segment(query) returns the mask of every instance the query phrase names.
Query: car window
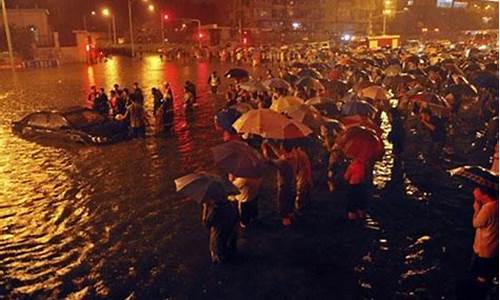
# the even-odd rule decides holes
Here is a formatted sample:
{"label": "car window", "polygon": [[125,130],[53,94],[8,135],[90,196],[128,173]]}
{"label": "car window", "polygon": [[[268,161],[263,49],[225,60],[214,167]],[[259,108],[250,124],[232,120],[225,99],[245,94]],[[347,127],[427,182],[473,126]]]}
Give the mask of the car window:
{"label": "car window", "polygon": [[57,114],[50,114],[48,117],[48,126],[52,129],[59,129],[65,126],[68,126],[68,124],[66,120],[61,115]]}
{"label": "car window", "polygon": [[28,119],[27,123],[29,126],[40,127],[44,128],[48,127],[48,122],[49,122],[47,113],[35,113],[28,117]]}
{"label": "car window", "polygon": [[103,123],[105,120],[105,118],[96,112],[89,110],[81,110],[83,111],[79,111],[68,113],[64,115],[71,125],[78,128],[81,128],[89,126],[97,125]]}

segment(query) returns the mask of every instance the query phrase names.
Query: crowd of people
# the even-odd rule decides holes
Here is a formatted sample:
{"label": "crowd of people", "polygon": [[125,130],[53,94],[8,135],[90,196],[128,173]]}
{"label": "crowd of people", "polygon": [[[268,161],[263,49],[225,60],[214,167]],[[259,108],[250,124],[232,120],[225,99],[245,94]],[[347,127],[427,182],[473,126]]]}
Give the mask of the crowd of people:
{"label": "crowd of people", "polygon": [[[214,59],[232,62],[236,65],[270,63],[265,75],[253,78],[242,68],[231,69],[223,76],[231,81],[225,93],[225,108],[216,115],[216,124],[225,142],[244,143],[259,152],[260,163],[276,170],[277,207],[283,227],[290,227],[297,217],[307,212],[315,186],[315,173],[323,174],[329,190],[333,192],[341,187],[347,190],[346,220],[364,220],[371,193],[374,165],[384,154],[381,124],[386,117],[392,128],[387,137],[394,160],[394,173],[402,174],[404,155],[409,145],[417,149],[416,155],[428,168],[439,170],[454,164],[454,158],[471,153],[485,152],[494,159],[498,159],[498,50],[483,52],[465,44],[458,44],[451,48],[432,44],[419,53],[411,53],[403,48],[374,50],[290,48],[223,50],[207,54]],[[222,186],[211,187],[202,202],[202,221],[210,230],[210,253],[214,263],[223,263],[235,253],[238,232],[245,230],[258,215],[258,204],[265,171],[256,176],[244,176],[227,171],[227,178],[240,193],[231,196]],[[498,161],[495,161],[493,170],[471,177],[478,178],[490,172],[497,182],[485,184],[486,179],[475,181],[473,226],[476,230],[473,273],[479,283],[489,282],[497,274],[498,248]],[[96,111],[129,124],[133,137],[144,137],[147,115],[143,107],[144,95],[136,83],[132,91],[115,86],[108,97],[103,89],[92,88],[89,100]],[[311,130],[299,138],[269,138],[265,133],[247,132],[234,128],[235,121],[256,110],[277,112],[301,124],[291,123],[285,133],[299,131],[304,126]],[[161,89],[153,88],[155,127],[160,132],[172,125],[174,96],[167,82]],[[196,105],[196,85],[187,81],[184,90],[184,108],[191,111]],[[214,71],[206,80],[212,94],[217,95],[223,79]],[[485,162],[478,158],[476,162],[486,168]]]}

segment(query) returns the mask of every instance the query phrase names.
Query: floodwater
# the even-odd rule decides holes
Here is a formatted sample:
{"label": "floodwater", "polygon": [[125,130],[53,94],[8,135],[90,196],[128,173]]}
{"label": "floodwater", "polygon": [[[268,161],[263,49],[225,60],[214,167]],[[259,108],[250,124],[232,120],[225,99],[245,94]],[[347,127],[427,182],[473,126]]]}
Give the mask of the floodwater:
{"label": "floodwater", "polygon": [[[199,209],[174,193],[173,179],[193,171],[213,169],[209,148],[221,142],[220,135],[213,128],[213,115],[223,104],[222,97],[209,95],[206,81],[211,71],[216,69],[221,73],[231,66],[223,65],[162,63],[156,55],[138,61],[122,58],[115,58],[97,66],[68,65],[53,69],[0,72],[0,233],[0,294],[12,298],[67,298],[74,299],[101,298],[183,298],[187,295],[220,297],[219,285],[231,283],[232,275],[241,280],[221,298],[232,296],[250,297],[262,289],[261,299],[274,295],[288,297],[295,287],[287,287],[288,276],[302,277],[310,291],[300,295],[338,295],[342,298],[384,298],[395,295],[402,299],[417,295],[430,295],[425,290],[435,288],[431,296],[453,295],[449,284],[444,292],[421,278],[443,279],[449,275],[445,269],[463,259],[470,247],[467,210],[447,201],[439,202],[437,211],[429,205],[429,195],[419,189],[413,180],[424,182],[429,174],[420,172],[417,160],[413,176],[407,174],[402,195],[391,196],[397,200],[408,198],[416,200],[408,207],[397,201],[388,210],[379,198],[365,224],[366,233],[347,233],[338,237],[340,243],[335,250],[348,256],[353,248],[364,252],[345,265],[341,263],[331,273],[345,281],[353,277],[353,287],[344,285],[330,286],[324,272],[318,273],[321,279],[307,281],[309,262],[293,270],[293,264],[279,264],[281,257],[256,260],[243,271],[252,274],[251,280],[264,279],[253,270],[284,269],[284,273],[267,273],[270,286],[262,287],[261,283],[241,282],[249,279],[233,269],[221,271],[222,279],[205,280],[203,276],[217,276],[196,274],[208,261],[205,232],[199,223]],[[129,87],[137,80],[147,95],[146,108],[153,111],[149,89],[169,80],[176,98],[181,99],[183,83],[192,80],[198,86],[199,104],[193,116],[185,116],[180,101],[175,102],[175,124],[170,137],[154,137],[101,147],[72,145],[57,145],[44,141],[27,141],[13,135],[9,124],[30,111],[76,105],[84,105],[88,88],[94,84],[108,90],[116,83]],[[381,191],[391,179],[394,161],[389,150],[383,161],[375,166],[374,184]],[[311,231],[304,235],[289,233],[290,247],[310,242],[314,246],[320,238],[333,234],[317,230],[318,239],[313,241]],[[459,246],[459,254],[447,260],[443,259],[454,244]],[[256,248],[268,255],[262,242],[269,230],[261,232],[261,240]],[[452,186],[438,193],[439,199],[447,199]],[[390,129],[385,115],[383,121],[384,137]],[[365,291],[354,294],[341,294],[344,289]],[[305,256],[314,261],[314,252],[303,250]],[[460,241],[451,239],[456,233],[465,235]],[[454,224],[461,219],[456,229],[445,228]],[[330,258],[337,261],[344,259],[340,256]],[[366,240],[353,240],[356,235]],[[277,244],[282,241],[271,236]],[[249,70],[258,73],[263,70]]]}
{"label": "floodwater", "polygon": [[[182,228],[180,208],[186,206],[174,193],[173,179],[192,171],[211,168],[208,148],[220,142],[219,135],[214,133],[213,116],[220,103],[207,94],[206,82],[211,68],[205,63],[182,66],[161,63],[158,57],[147,57],[141,62],[117,58],[96,66],[69,65],[54,69],[18,71],[14,74],[8,71],[0,73],[0,106],[3,113],[0,120],[0,295],[7,292],[17,295],[54,295],[61,296],[79,292],[86,296],[85,288],[99,286],[93,293],[105,297],[109,293],[108,278],[125,269],[129,279],[145,276],[136,268],[146,260],[153,266],[157,255],[166,250],[158,247],[169,247],[169,241],[189,228]],[[116,83],[130,87],[135,81],[139,82],[148,96],[146,106],[152,112],[151,86],[160,87],[164,81],[170,81],[175,96],[181,99],[185,80],[191,80],[198,86],[199,106],[193,116],[184,116],[179,100],[175,106],[175,125],[170,138],[148,138],[144,141],[133,141],[103,147],[83,146],[60,146],[40,141],[27,141],[12,135],[9,124],[30,111],[78,105],[84,105],[88,88],[95,84],[108,90]]]}

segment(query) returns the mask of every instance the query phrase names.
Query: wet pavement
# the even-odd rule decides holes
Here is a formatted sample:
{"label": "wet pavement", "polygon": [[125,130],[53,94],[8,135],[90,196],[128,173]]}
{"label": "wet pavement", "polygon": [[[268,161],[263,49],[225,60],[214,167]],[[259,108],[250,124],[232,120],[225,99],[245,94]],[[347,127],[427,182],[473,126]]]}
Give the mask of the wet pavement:
{"label": "wet pavement", "polygon": [[[377,189],[370,207],[370,215],[364,224],[350,224],[343,220],[344,202],[342,191],[332,196],[318,188],[313,206],[291,230],[283,230],[277,223],[272,196],[272,185],[267,186],[263,198],[261,218],[241,240],[241,259],[232,265],[217,268],[210,265],[207,250],[207,235],[199,220],[199,208],[174,193],[173,179],[193,171],[213,169],[208,149],[222,141],[213,126],[213,115],[223,104],[222,96],[210,96],[206,83],[209,73],[216,68],[221,73],[231,66],[223,65],[161,63],[158,57],[145,57],[143,61],[116,58],[96,66],[68,65],[53,69],[0,72],[0,282],[0,298],[62,298],[83,299],[98,298],[127,299],[262,298],[278,298],[401,299],[414,298],[423,299],[454,298],[457,280],[467,267],[472,240],[470,225],[470,198],[451,184],[444,173],[427,171],[411,150],[405,159],[407,175],[396,188],[392,187],[394,158],[388,152],[381,163],[376,164],[375,184]],[[138,80],[147,95],[146,107],[151,113],[152,105],[149,89],[167,80],[171,83],[175,97],[181,100],[183,83],[190,79],[198,85],[199,104],[193,116],[186,116],[179,101],[175,102],[175,124],[170,137],[154,137],[101,147],[57,144],[45,141],[27,141],[13,135],[9,124],[31,111],[65,106],[84,105],[88,86],[95,84],[110,89],[114,83],[129,87]],[[384,119],[385,136],[389,127]]]}

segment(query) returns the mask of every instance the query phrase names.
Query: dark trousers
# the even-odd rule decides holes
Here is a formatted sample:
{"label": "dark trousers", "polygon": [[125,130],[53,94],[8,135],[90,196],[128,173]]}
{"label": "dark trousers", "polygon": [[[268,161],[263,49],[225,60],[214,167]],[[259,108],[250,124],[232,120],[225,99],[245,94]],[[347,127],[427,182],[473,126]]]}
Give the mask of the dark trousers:
{"label": "dark trousers", "polygon": [[145,138],[145,127],[143,126],[141,127],[133,127],[132,130],[132,137],[135,138]]}
{"label": "dark trousers", "polygon": [[254,219],[258,216],[258,198],[255,199],[251,201],[240,203],[239,211],[240,215],[240,221],[243,225],[247,225]]}
{"label": "dark trousers", "polygon": [[293,188],[288,186],[287,186],[282,185],[278,186],[277,196],[278,204],[277,202],[278,207],[278,211],[280,215],[282,218],[287,217],[288,217],[292,214],[294,207],[295,192]]}
{"label": "dark trousers", "polygon": [[366,210],[367,192],[367,188],[365,183],[360,183],[362,184],[350,185],[348,186],[347,195],[347,211],[353,213],[354,213],[358,210]]}

